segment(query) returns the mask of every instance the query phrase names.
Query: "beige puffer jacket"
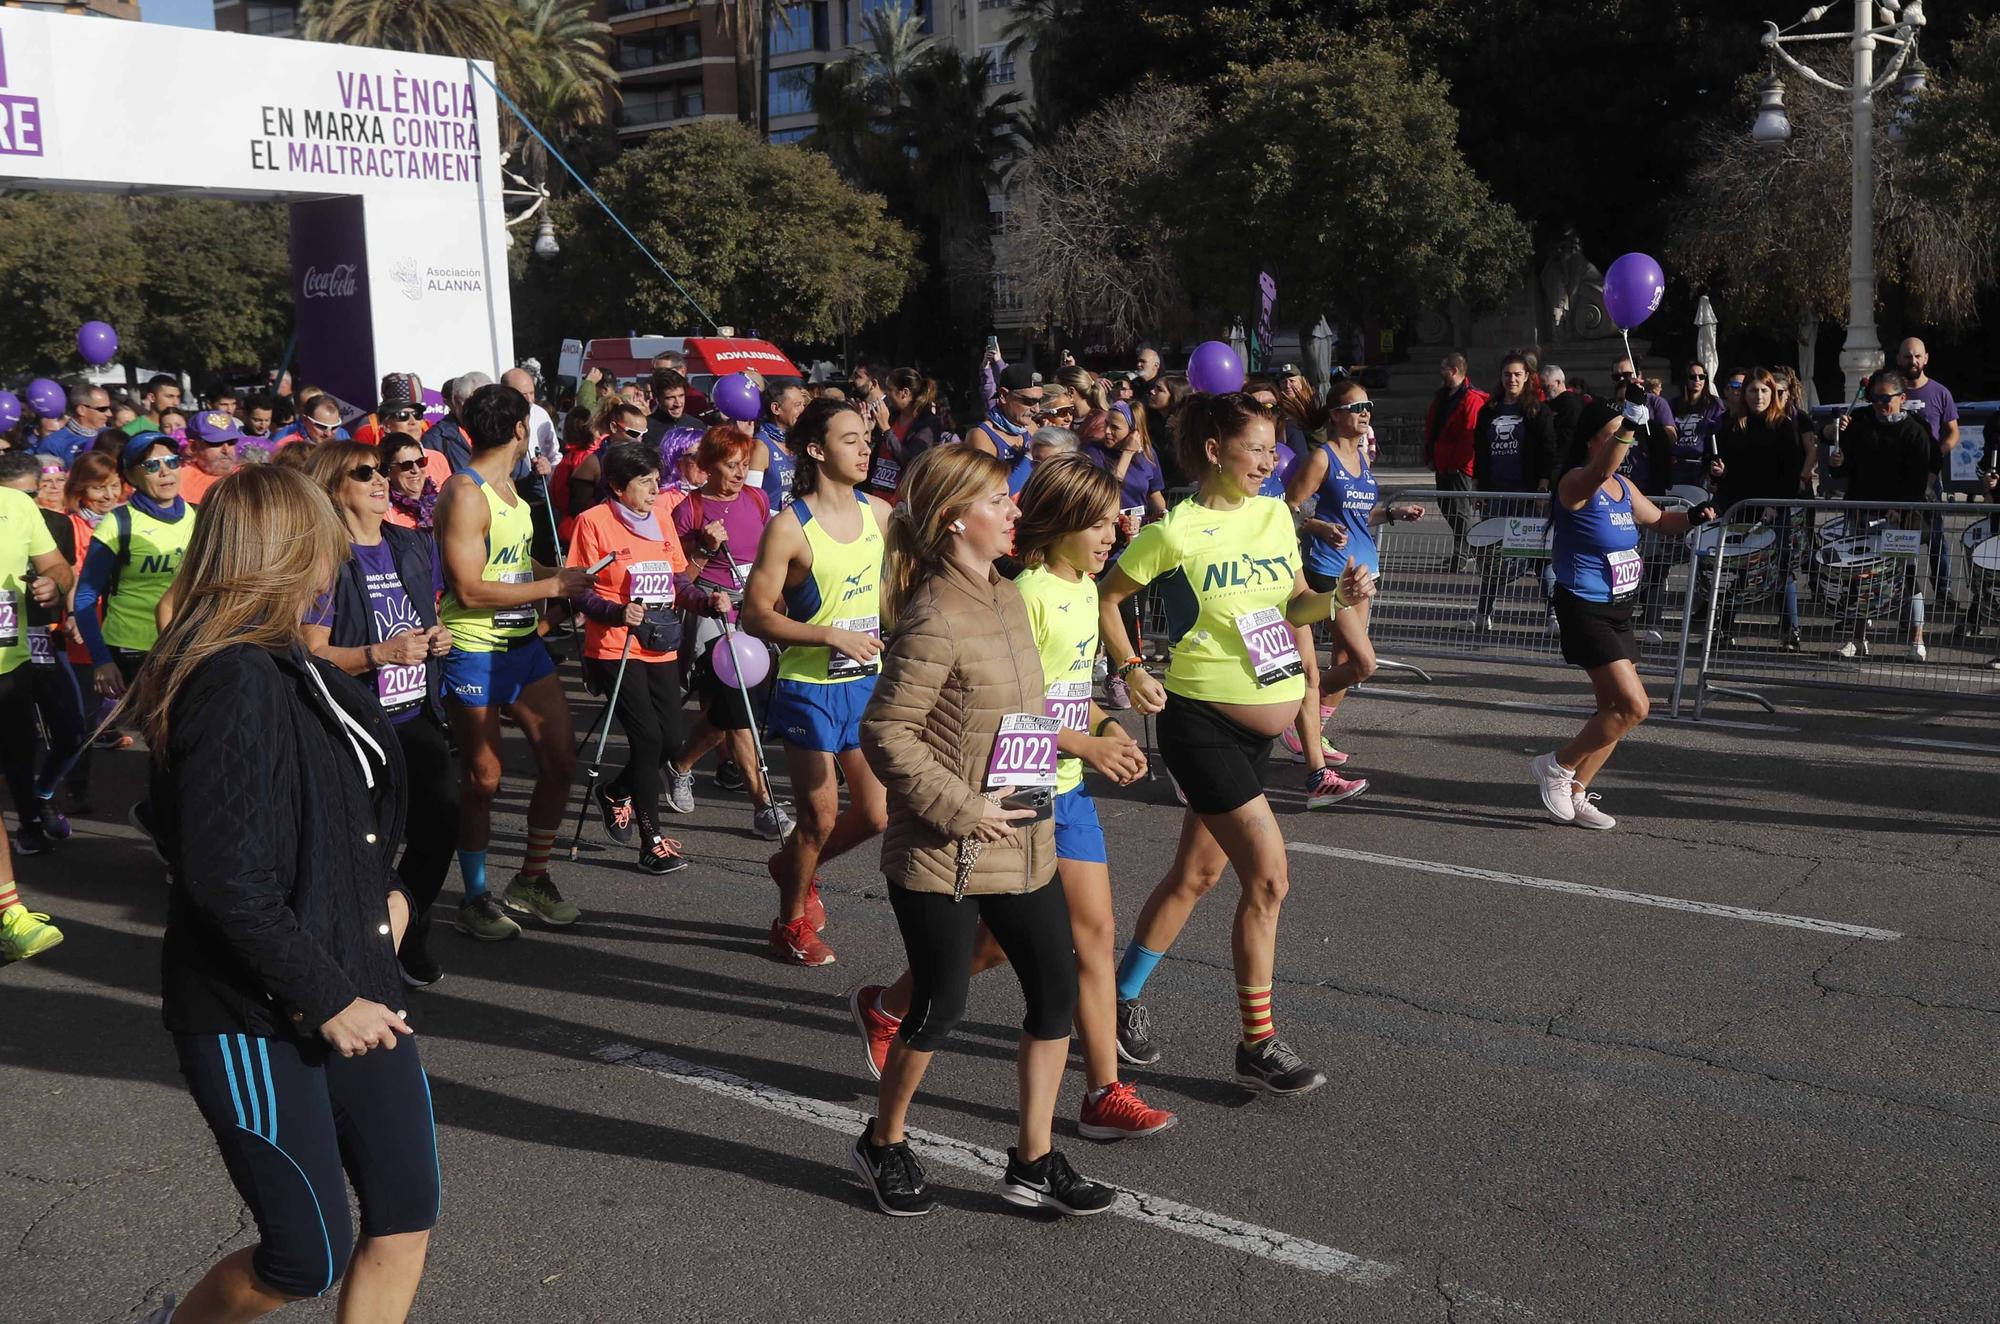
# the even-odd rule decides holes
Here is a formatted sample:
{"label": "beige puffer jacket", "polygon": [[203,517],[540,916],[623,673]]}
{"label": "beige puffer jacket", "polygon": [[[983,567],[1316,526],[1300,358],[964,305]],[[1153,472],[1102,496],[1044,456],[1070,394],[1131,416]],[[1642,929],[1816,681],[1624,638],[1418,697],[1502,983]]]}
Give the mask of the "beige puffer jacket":
{"label": "beige puffer jacket", "polygon": [[[963,844],[984,812],[983,781],[1002,717],[1010,713],[1044,714],[1044,687],[1039,658],[1021,594],[1011,582],[990,574],[984,582],[949,564],[912,593],[883,652],[881,673],[860,725],[861,748],[888,793],[888,821],[882,844],[882,868],[891,882],[917,892],[954,893]],[[967,894],[1025,893],[1046,885],[1056,869],[1052,822],[1045,818],[1007,842],[980,844],[965,890]]]}

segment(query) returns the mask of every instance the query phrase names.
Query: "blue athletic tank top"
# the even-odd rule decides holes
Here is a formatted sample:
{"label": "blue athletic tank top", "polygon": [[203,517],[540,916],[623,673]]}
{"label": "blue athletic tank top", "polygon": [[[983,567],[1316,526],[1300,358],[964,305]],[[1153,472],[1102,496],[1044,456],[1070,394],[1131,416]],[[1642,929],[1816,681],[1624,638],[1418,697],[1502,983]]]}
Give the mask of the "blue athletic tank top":
{"label": "blue athletic tank top", "polygon": [[1319,537],[1308,538],[1305,549],[1305,566],[1316,574],[1338,576],[1350,560],[1379,575],[1379,554],[1369,519],[1379,500],[1379,487],[1371,472],[1364,445],[1359,456],[1361,468],[1359,475],[1348,474],[1330,442],[1321,444],[1328,460],[1326,476],[1317,494],[1317,518],[1342,526],[1348,536],[1345,546],[1338,549]]}
{"label": "blue athletic tank top", "polygon": [[1640,587],[1643,565],[1638,550],[1639,537],[1633,513],[1631,481],[1619,476],[1620,497],[1608,497],[1600,487],[1580,510],[1571,511],[1552,498],[1553,540],[1553,571],[1558,583],[1579,598],[1600,603],[1625,599]]}

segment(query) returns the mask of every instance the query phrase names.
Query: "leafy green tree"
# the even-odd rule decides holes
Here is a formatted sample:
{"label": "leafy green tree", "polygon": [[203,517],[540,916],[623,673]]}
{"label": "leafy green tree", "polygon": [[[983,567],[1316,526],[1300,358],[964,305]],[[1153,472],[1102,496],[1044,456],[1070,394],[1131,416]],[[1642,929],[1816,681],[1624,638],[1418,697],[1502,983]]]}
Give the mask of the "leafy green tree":
{"label": "leafy green tree", "polygon": [[516,14],[511,0],[303,0],[300,17],[304,35],[309,40],[369,46],[420,53],[452,55],[488,59],[498,64],[507,49]]}
{"label": "leafy green tree", "polygon": [[0,288],[8,289],[14,315],[0,322],[0,375],[68,373],[81,369],[74,345],[75,330],[86,320],[103,319],[119,330],[122,362],[206,376],[221,369],[276,363],[290,330],[291,312],[287,217],[284,206],[195,199],[135,198],[65,192],[0,198]]}
{"label": "leafy green tree", "polygon": [[1909,109],[1908,156],[1913,169],[1912,185],[1919,193],[1968,217],[2000,215],[2000,17],[1987,17],[1950,48],[1948,63],[1931,71],[1929,87]]}
{"label": "leafy green tree", "polygon": [[[1679,203],[1667,250],[1673,265],[1691,282],[1708,284],[1724,319],[1789,339],[1802,324],[1848,317],[1851,184],[1850,121],[1846,97],[1799,78],[1787,81],[1786,94],[1793,138],[1779,150],[1760,148],[1748,136],[1752,80],[1745,78],[1734,113],[1700,134],[1703,152]],[[1926,170],[1954,171],[1956,146],[1939,140],[1930,161],[1918,164],[1898,145],[1884,116],[1878,116],[1875,143],[1875,255],[1879,280],[1908,294],[1917,318],[1930,325],[1961,325],[1973,316],[1977,294],[1995,277],[1997,229],[1993,210],[1957,196],[1956,174],[1941,189]],[[1994,140],[1993,126],[1955,120],[1951,137]],[[1944,112],[1956,115],[1964,108],[1948,103]],[[1823,72],[1838,77],[1830,62]]]}
{"label": "leafy green tree", "polygon": [[1178,170],[1154,181],[1151,191],[1163,225],[1173,233],[1198,306],[1238,310],[1246,307],[1260,269],[1272,272],[1280,292],[1280,316],[1306,325],[1323,312],[1352,323],[1378,318],[1391,323],[1457,296],[1476,309],[1498,300],[1521,273],[1527,253],[1527,231],[1468,166],[1457,147],[1458,119],[1441,78],[1414,68],[1404,51],[1390,44],[1343,39],[1327,58],[1235,68],[1220,85],[1220,111],[1187,150]]}
{"label": "leafy green tree", "polygon": [[[660,132],[624,152],[592,183],[715,320],[791,342],[833,340],[846,328],[864,328],[897,307],[919,273],[915,236],[885,213],[883,199],[848,186],[822,156],[787,145],[768,144],[735,122],[705,121]],[[528,270],[516,333],[524,343],[540,344],[563,335],[617,334],[629,328],[703,330],[693,309],[591,201],[573,195],[556,204],[563,257]],[[588,310],[591,325],[576,325],[577,310]]]}

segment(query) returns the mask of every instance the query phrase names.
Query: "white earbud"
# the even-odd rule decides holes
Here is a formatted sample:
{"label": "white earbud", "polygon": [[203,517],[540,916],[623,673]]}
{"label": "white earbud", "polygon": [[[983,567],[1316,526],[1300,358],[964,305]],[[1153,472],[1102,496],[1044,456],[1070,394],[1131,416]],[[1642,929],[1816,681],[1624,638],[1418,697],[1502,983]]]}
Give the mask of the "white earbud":
{"label": "white earbud", "polygon": [[960,533],[965,532],[965,526],[962,520],[954,520],[950,527],[952,531]]}

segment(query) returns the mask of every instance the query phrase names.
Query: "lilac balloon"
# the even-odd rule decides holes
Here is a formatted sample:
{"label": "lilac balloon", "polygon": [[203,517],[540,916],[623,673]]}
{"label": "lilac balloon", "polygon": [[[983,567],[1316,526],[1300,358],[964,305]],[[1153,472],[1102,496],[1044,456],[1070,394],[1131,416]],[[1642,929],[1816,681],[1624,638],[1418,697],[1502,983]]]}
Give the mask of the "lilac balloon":
{"label": "lilac balloon", "polygon": [[22,401],[13,392],[0,390],[0,429],[10,428],[20,421],[24,411]]}
{"label": "lilac balloon", "polygon": [[111,326],[101,321],[94,320],[84,323],[77,333],[78,352],[85,362],[94,366],[101,366],[110,362],[116,355],[119,345],[117,334]]}
{"label": "lilac balloon", "polygon": [[59,418],[67,411],[67,392],[59,383],[47,378],[38,378],[30,382],[26,390],[26,398],[29,405],[35,412],[45,418]]}
{"label": "lilac balloon", "polygon": [[764,680],[770,669],[770,653],[764,643],[738,631],[733,631],[717,643],[712,653],[712,666],[718,679],[732,688],[752,689]]}
{"label": "lilac balloon", "polygon": [[1188,384],[1196,391],[1211,394],[1234,392],[1242,387],[1246,379],[1244,365],[1227,342],[1212,340],[1198,346],[1190,357],[1187,373]]}
{"label": "lilac balloon", "polygon": [[1612,263],[1606,274],[1604,284],[1604,306],[1611,322],[1622,330],[1630,330],[1643,322],[1658,308],[1664,293],[1664,275],[1657,261],[1646,254],[1634,252],[1621,256]]}
{"label": "lilac balloon", "polygon": [[742,373],[733,373],[715,380],[712,399],[717,409],[724,417],[737,421],[754,421],[759,417],[762,407],[762,394],[748,376]]}

